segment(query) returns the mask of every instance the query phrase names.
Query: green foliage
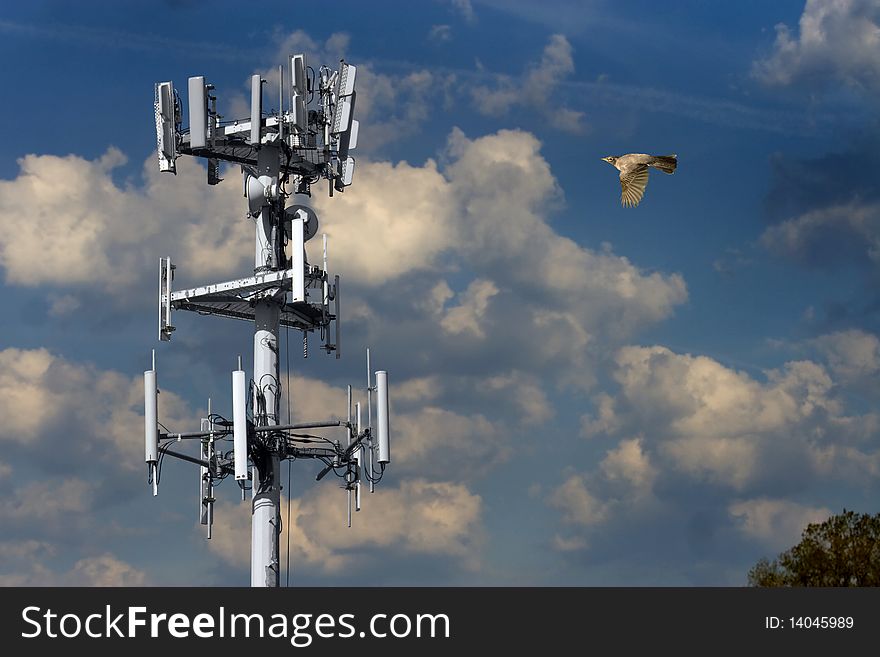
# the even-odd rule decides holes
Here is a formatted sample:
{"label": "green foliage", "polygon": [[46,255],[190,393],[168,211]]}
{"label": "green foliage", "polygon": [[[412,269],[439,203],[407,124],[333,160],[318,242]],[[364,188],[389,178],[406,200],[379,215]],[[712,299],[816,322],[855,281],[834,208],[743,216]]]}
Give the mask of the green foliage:
{"label": "green foliage", "polygon": [[781,554],[772,562],[762,559],[748,572],[748,585],[759,587],[806,586],[829,587],[857,587],[880,586],[880,513],[874,516],[859,514],[844,509],[843,513],[831,517],[822,523],[811,523],[806,528],[799,543]]}

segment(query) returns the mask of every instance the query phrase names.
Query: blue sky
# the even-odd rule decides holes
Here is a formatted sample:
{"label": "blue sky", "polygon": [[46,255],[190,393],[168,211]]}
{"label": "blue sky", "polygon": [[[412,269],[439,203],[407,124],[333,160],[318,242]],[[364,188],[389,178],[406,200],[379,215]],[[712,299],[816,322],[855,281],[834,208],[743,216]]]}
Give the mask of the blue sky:
{"label": "blue sky", "polygon": [[[0,151],[0,295],[0,446],[0,584],[244,585],[248,583],[249,510],[229,484],[221,488],[214,538],[208,543],[197,523],[196,472],[185,464],[165,463],[159,498],[149,495],[142,460],[142,373],[157,348],[164,423],[179,431],[196,429],[208,397],[228,412],[229,374],[239,353],[250,361],[251,326],[177,313],[174,340],[159,345],[155,333],[155,265],[160,256],[172,255],[181,287],[248,275],[253,237],[234,168],[216,188],[204,184],[204,163],[181,158],[177,177],[156,171],[152,84],[205,74],[227,117],[243,115],[249,75],[269,72],[293,52],[306,52],[312,66],[344,59],[358,66],[359,142],[354,186],[331,199],[316,191],[311,200],[330,239],[330,267],[344,276],[346,351],[342,360],[300,355],[299,333],[291,336],[292,414],[302,420],[343,414],[345,384],[361,384],[365,346],[392,379],[394,461],[381,487],[346,529],[344,492],[326,479],[316,484],[314,463],[293,463],[290,487],[292,583],[299,585],[743,585],[749,566],[794,544],[804,526],[845,508],[875,512],[880,461],[878,281],[880,206],[877,192],[880,4],[875,0],[706,3],[607,2],[441,0],[421,2],[268,3],[250,16],[235,2],[39,2],[0,11],[4,138]],[[640,207],[622,208],[617,172],[599,158],[630,152],[680,155],[675,176],[653,173]]]}

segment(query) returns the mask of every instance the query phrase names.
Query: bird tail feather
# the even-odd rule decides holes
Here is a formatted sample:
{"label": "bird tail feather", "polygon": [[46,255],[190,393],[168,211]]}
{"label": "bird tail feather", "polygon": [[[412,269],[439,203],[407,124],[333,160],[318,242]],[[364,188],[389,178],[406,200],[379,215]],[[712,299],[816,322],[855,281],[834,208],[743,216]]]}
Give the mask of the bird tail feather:
{"label": "bird tail feather", "polygon": [[651,161],[650,166],[654,167],[668,174],[672,174],[675,170],[677,166],[677,155],[662,156],[657,156]]}

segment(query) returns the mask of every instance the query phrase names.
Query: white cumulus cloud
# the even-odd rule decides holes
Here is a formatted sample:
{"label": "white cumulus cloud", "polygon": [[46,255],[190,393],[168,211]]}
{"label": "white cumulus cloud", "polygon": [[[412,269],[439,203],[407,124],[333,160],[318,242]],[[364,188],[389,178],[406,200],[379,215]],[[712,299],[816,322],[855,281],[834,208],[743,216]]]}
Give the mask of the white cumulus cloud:
{"label": "white cumulus cloud", "polygon": [[807,506],[790,500],[763,498],[735,501],[729,505],[729,513],[735,519],[740,532],[774,549],[784,549],[797,543],[801,533],[808,524],[822,522],[833,514],[828,508]]}
{"label": "white cumulus cloud", "polygon": [[572,133],[582,133],[586,129],[583,112],[560,105],[557,98],[559,84],[574,72],[573,47],[563,34],[553,34],[542,52],[541,60],[530,63],[522,77],[498,76],[493,85],[477,85],[471,89],[472,98],[478,111],[488,116],[502,116],[515,107],[523,109],[528,113],[539,113],[555,128]]}
{"label": "white cumulus cloud", "polygon": [[[5,272],[6,282],[22,286],[51,285],[59,287],[96,286],[118,298],[130,293],[132,286],[154,280],[159,255],[168,255],[186,262],[187,277],[214,277],[240,272],[250,253],[246,246],[253,238],[253,224],[244,217],[240,184],[235,176],[212,188],[205,183],[205,169],[194,162],[182,162],[177,177],[159,173],[152,158],[144,166],[144,187],[116,184],[111,174],[126,158],[118,149],[110,148],[103,157],[92,161],[76,156],[28,155],[19,160],[19,173],[15,179],[0,181],[0,264]],[[23,198],[33,221],[20,222]],[[55,311],[71,310],[72,302],[68,300],[54,304]]]}
{"label": "white cumulus cloud", "polygon": [[[404,480],[397,488],[379,487],[354,516],[351,530],[347,528],[345,492],[331,486],[317,486],[304,497],[290,500],[292,562],[306,564],[327,573],[344,574],[359,564],[389,563],[393,555],[430,555],[447,558],[462,569],[473,569],[479,567],[485,534],[482,524],[482,499],[461,484],[449,482],[430,482],[423,479]],[[250,504],[218,503],[214,533],[209,548],[227,561],[240,566],[250,561]],[[282,501],[282,517],[287,518],[287,500]],[[281,545],[287,545],[286,527],[281,537]]]}
{"label": "white cumulus cloud", "polygon": [[[143,465],[143,414],[144,394],[142,377],[128,377],[118,372],[101,370],[91,365],[74,362],[44,349],[24,349],[8,348],[0,351],[0,414],[4,419],[0,431],[0,442],[11,441],[37,451],[49,449],[76,462],[91,458],[130,470],[140,470]],[[171,426],[192,426],[197,420],[178,395],[163,389],[159,400],[160,420]],[[79,496],[64,494],[69,500]]]}
{"label": "white cumulus cloud", "polygon": [[831,370],[838,379],[846,383],[861,386],[872,386],[880,369],[880,342],[876,335],[857,329],[851,329],[831,333],[815,338],[812,342],[824,356]]}
{"label": "white cumulus cloud", "polygon": [[599,417],[605,421],[589,420],[587,428],[641,433],[646,445],[653,445],[663,460],[662,466],[687,474],[696,481],[705,481],[742,490],[771,485],[775,480],[799,474],[801,486],[806,486],[812,476],[845,477],[870,477],[877,469],[880,451],[870,440],[877,419],[872,415],[847,413],[841,401],[833,394],[833,380],[823,366],[810,361],[793,361],[765,373],[766,381],[760,381],[707,357],[675,353],[664,347],[633,347],[623,347],[616,355],[614,377],[621,387],[612,404],[606,397],[599,400]]}
{"label": "white cumulus cloud", "polygon": [[877,55],[880,44],[880,4],[875,0],[807,0],[796,32],[783,23],[776,25],[776,38],[772,52],[767,58],[756,61],[753,66],[753,75],[768,85],[815,84],[841,83],[874,93],[880,90],[880,59]]}

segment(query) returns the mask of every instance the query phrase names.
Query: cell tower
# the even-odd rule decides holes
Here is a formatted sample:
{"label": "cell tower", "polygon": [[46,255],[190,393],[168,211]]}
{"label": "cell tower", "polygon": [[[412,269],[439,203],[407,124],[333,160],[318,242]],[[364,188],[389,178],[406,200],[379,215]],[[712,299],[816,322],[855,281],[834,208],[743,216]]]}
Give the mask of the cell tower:
{"label": "cell tower", "polygon": [[[279,66],[278,110],[270,113],[263,110],[263,78],[252,75],[250,119],[226,121],[218,113],[214,87],[201,76],[188,78],[188,129],[182,128],[182,103],[171,81],[155,85],[155,109],[159,170],[176,174],[176,159],[182,155],[208,158],[207,181],[210,186],[220,182],[220,160],[240,164],[248,217],[256,223],[254,276],[173,292],[174,266],[169,257],[159,259],[158,294],[159,337],[163,342],[171,339],[173,309],[255,322],[253,378],[248,382],[238,356],[238,368],[232,372],[232,420],[213,412],[210,401],[199,431],[172,433],[159,423],[155,349],[151,369],[145,372],[145,458],[153,494],[157,496],[161,462],[165,455],[200,465],[199,517],[211,538],[215,485],[232,474],[241,489],[242,501],[251,490],[252,514],[251,585],[258,588],[280,585],[280,461],[287,459],[318,459],[324,465],[315,479],[320,480],[332,470],[343,479],[348,496],[348,523],[351,527],[351,509],[361,510],[361,481],[368,482],[371,493],[390,461],[388,377],[386,371],[371,372],[369,348],[367,352],[367,422],[363,422],[360,402],[352,413],[352,387],[348,386],[347,419],[280,425],[282,386],[279,374],[279,342],[281,327],[303,332],[303,356],[308,357],[308,334],[317,333],[326,352],[340,357],[340,276],[330,277],[327,268],[327,235],[323,235],[323,266],[308,264],[304,244],[318,233],[318,217],[312,208],[301,204],[285,205],[291,194],[311,195],[311,186],[325,178],[330,196],[351,185],[355,161],[349,154],[356,146],[359,122],[353,119],[356,67],[341,60],[338,71],[323,66],[316,72],[307,65],[303,53],[289,57],[289,96],[285,111],[285,66]],[[197,440],[201,448],[198,458],[170,449],[175,442]],[[304,431],[338,426],[345,440],[331,440]],[[375,396],[375,433],[373,425],[373,392]]]}

